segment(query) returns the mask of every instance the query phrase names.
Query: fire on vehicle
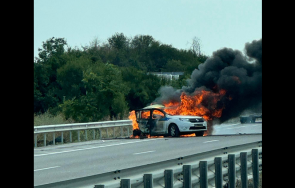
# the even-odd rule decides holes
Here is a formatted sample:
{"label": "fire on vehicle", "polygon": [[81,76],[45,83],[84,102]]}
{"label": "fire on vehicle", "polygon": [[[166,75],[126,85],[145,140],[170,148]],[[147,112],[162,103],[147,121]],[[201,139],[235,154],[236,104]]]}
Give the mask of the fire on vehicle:
{"label": "fire on vehicle", "polygon": [[207,121],[200,116],[180,115],[173,115],[169,114],[163,110],[166,106],[158,105],[153,105],[142,108],[135,110],[136,121],[138,128],[133,130],[133,136],[143,136],[147,135],[152,136],[167,136],[178,137],[182,135],[195,134],[195,136],[203,136],[205,131],[207,130]]}

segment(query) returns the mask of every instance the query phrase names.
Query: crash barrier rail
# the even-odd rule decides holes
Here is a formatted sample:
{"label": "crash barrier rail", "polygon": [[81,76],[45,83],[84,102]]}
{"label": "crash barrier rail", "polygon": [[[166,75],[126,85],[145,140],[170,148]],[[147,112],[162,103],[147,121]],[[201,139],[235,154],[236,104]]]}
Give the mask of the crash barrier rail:
{"label": "crash barrier rail", "polygon": [[73,187],[88,188],[132,188],[181,188],[179,187],[187,188],[198,187],[203,188],[212,187],[221,188],[225,185],[230,188],[236,188],[236,180],[241,180],[242,188],[248,187],[248,178],[252,178],[253,182],[254,188],[258,188],[259,184],[259,171],[262,171],[262,141],[245,144],[227,147],[195,154],[186,156],[179,157],[172,159],[155,163],[132,167],[125,169],[120,169],[110,172],[75,179],[43,185],[35,186],[37,188],[60,188]]}
{"label": "crash barrier rail", "polygon": [[[100,122],[78,123],[66,124],[50,125],[38,126],[34,126],[34,146],[37,147],[38,138],[37,140],[38,135],[43,134],[43,140],[40,140],[43,142],[43,146],[50,144],[56,145],[56,142],[60,142],[62,145],[64,142],[64,132],[69,132],[69,142],[72,142],[72,131],[76,131],[78,140],[79,143],[81,141],[80,136],[80,131],[83,130],[93,130],[92,132],[92,139],[94,140],[97,138],[96,133],[98,130],[99,137],[100,140],[102,138],[101,129],[106,129],[106,134],[107,138],[114,138],[115,136],[115,127],[120,127],[120,137],[124,136],[123,131],[123,127],[127,127],[127,135],[125,133],[125,136],[130,136],[131,132],[130,131],[130,126],[132,126],[132,121],[130,120],[119,120],[117,121],[106,121]],[[46,135],[51,133],[52,135],[52,139],[51,143],[49,143],[46,137]],[[107,128],[113,128],[113,137],[109,137],[109,133]],[[56,134],[56,132],[60,132],[60,136],[57,138],[55,138]],[[87,131],[85,131],[85,135],[84,136],[85,140],[89,140],[87,138]]]}

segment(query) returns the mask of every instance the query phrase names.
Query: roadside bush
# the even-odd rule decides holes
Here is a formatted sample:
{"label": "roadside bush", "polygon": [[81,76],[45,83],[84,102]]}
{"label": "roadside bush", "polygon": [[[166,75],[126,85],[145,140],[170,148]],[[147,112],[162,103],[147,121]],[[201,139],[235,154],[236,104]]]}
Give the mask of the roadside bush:
{"label": "roadside bush", "polygon": [[66,120],[65,120],[64,116],[60,113],[56,114],[57,115],[53,115],[48,111],[44,112],[46,113],[40,114],[38,115],[34,114],[34,126],[47,125],[64,124],[70,123],[74,123],[74,120],[70,118]]}

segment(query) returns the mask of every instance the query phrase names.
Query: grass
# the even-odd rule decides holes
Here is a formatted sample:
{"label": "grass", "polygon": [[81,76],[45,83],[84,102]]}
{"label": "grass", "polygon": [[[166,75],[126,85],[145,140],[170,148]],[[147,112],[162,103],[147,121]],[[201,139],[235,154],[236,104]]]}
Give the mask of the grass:
{"label": "grass", "polygon": [[[257,187],[262,188],[262,172],[260,172],[259,175],[259,186]],[[249,179],[248,182],[248,188],[254,188],[253,181],[253,179]],[[242,188],[241,181],[242,180],[237,180],[236,184],[236,188]]]}
{"label": "grass", "polygon": [[62,124],[75,123],[74,120],[70,119],[66,120],[62,114],[61,113],[54,116],[55,115],[50,114],[50,112],[48,111],[44,113],[39,115],[34,114],[34,126],[49,125]]}

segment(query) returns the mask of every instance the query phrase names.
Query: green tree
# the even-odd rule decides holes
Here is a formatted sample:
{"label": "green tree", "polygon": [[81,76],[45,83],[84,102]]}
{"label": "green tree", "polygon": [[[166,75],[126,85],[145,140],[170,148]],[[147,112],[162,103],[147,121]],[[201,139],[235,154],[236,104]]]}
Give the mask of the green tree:
{"label": "green tree", "polygon": [[166,65],[168,61],[173,59],[177,60],[177,49],[173,48],[171,45],[161,44],[158,42],[152,42],[150,49],[149,47],[148,55],[150,56],[155,68],[152,68],[154,69],[149,71],[152,71],[161,72],[164,68]]}
{"label": "green tree", "polygon": [[113,35],[111,36],[113,37],[108,38],[108,41],[111,47],[118,50],[126,49],[128,47],[129,43],[129,41],[127,37],[122,33],[117,33]]}
{"label": "green tree", "polygon": [[163,67],[163,72],[182,72],[184,69],[184,67],[179,60],[168,60],[168,61],[164,68]]}
{"label": "green tree", "polygon": [[50,108],[58,107],[57,106],[61,100],[57,95],[59,88],[60,90],[60,85],[56,82],[57,74],[57,69],[62,66],[66,62],[61,58],[65,50],[65,46],[67,45],[66,41],[62,38],[57,38],[52,37],[52,38],[47,40],[42,44],[43,49],[39,49],[39,57],[36,58],[34,62],[34,104],[37,105],[33,108],[35,113],[41,112],[42,114]]}
{"label": "green tree", "polygon": [[39,53],[38,54],[39,57],[37,58],[39,62],[40,61],[46,63],[46,61],[50,58],[54,56],[59,56],[63,54],[65,50],[65,46],[67,46],[67,43],[64,38],[57,38],[53,37],[43,42],[42,47],[42,49],[38,48]]}
{"label": "green tree", "polygon": [[122,68],[122,77],[123,79],[130,88],[130,90],[126,96],[126,101],[128,102],[129,106],[129,110],[132,110],[144,107],[154,101],[154,100],[158,95],[158,89],[159,89],[161,85],[166,85],[167,81],[166,80],[162,80],[156,76],[149,74],[149,75],[145,72],[139,70],[133,67],[124,67],[126,68]]}
{"label": "green tree", "polygon": [[[157,98],[159,88],[164,85],[170,85],[174,87],[179,88],[187,84],[186,79],[190,77],[192,71],[208,58],[204,55],[199,53],[198,48],[193,48],[187,50],[177,49],[170,45],[164,44],[156,40],[152,36],[146,35],[137,35],[130,39],[122,33],[115,33],[105,42],[101,42],[96,39],[91,42],[89,46],[82,46],[82,48],[74,48],[68,47],[64,38],[51,38],[43,42],[41,49],[39,49],[39,55],[34,62],[34,113],[43,113],[49,110],[51,114],[60,110],[69,118],[73,118],[76,122],[97,121],[109,116],[112,118],[122,118],[126,111],[144,107],[152,102]],[[166,80],[147,73],[161,71],[175,72],[183,70],[185,74],[178,80]],[[62,100],[65,95],[65,101]]]}
{"label": "green tree", "polygon": [[109,116],[113,119],[114,118],[123,118],[123,115],[128,111],[128,106],[126,102],[124,97],[127,93],[129,89],[122,80],[121,74],[120,70],[115,65],[109,64],[98,63],[90,67],[83,72],[83,77],[82,81],[86,90],[86,95],[75,99],[67,100],[64,104],[60,105],[66,118],[71,118],[78,122],[95,121],[101,120],[103,118]]}
{"label": "green tree", "polygon": [[[154,40],[152,36],[146,35],[137,35],[131,40],[130,45],[131,47],[138,56],[138,58],[145,57],[146,55],[146,53],[149,47],[151,47],[152,43]],[[140,59],[140,61],[144,60],[146,59]]]}
{"label": "green tree", "polygon": [[121,66],[125,66],[128,65],[129,53],[129,39],[122,33],[116,33],[116,34],[109,38],[108,39],[108,43],[110,47],[111,51],[111,53],[109,54],[110,60],[108,61],[115,65]]}
{"label": "green tree", "polygon": [[60,67],[57,71],[57,81],[61,87],[62,88],[59,92],[59,97],[63,97],[64,96],[68,99],[70,99],[74,97],[79,97],[80,95],[84,95],[86,94],[86,90],[82,81],[83,77],[83,72],[87,67],[92,65],[92,61],[88,58],[87,58],[83,56],[80,57],[75,59],[67,62],[64,66]]}

